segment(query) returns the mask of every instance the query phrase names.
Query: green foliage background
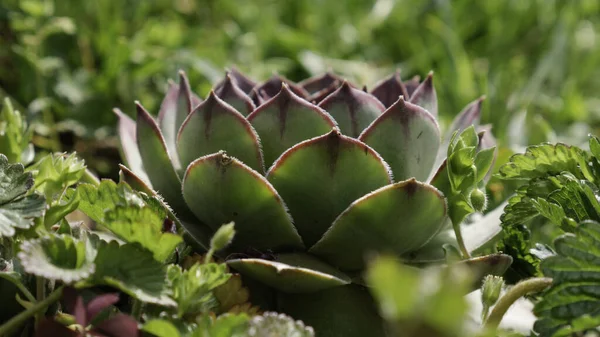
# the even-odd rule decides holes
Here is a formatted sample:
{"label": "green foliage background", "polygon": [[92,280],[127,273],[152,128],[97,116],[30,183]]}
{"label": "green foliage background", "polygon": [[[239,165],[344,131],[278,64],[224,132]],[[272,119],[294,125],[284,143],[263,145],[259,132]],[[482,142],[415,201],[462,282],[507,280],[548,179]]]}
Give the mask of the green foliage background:
{"label": "green foliage background", "polygon": [[[226,66],[234,65],[258,79],[266,79],[274,70],[294,80],[299,80],[329,67],[360,83],[371,85],[383,75],[399,67],[405,79],[435,70],[440,111],[445,122],[465,105],[483,94],[487,95],[483,121],[494,123],[494,133],[506,145],[525,145],[553,139],[550,127],[578,143],[600,121],[600,110],[596,93],[600,87],[600,52],[598,39],[600,2],[596,0],[561,1],[555,0],[507,1],[431,0],[353,0],[335,1],[313,0],[126,0],[122,1],[38,0],[5,0],[0,3],[0,96],[8,95],[27,109],[29,116],[44,122],[39,132],[49,134],[51,148],[60,149],[55,122],[78,120],[77,132],[84,137],[105,139],[114,132],[115,118],[111,111],[116,105],[131,113],[134,100],[139,100],[152,111],[156,111],[166,87],[167,78],[175,78],[177,69],[187,70],[194,90],[204,97],[222,75]],[[531,131],[508,134],[515,116],[522,116],[522,111],[529,113],[525,119]]]}

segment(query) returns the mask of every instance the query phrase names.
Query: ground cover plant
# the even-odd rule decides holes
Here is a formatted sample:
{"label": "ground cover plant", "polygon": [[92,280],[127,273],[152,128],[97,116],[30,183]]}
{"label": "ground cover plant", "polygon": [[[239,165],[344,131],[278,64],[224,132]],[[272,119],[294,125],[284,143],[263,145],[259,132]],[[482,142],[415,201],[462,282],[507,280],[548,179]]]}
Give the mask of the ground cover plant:
{"label": "ground cover plant", "polygon": [[[137,336],[347,336],[367,334],[381,336],[568,336],[595,332],[599,323],[596,274],[600,223],[597,187],[600,141],[590,135],[589,150],[562,144],[535,145],[497,168],[499,178],[522,181],[514,197],[488,212],[484,185],[489,180],[496,152],[489,126],[479,125],[480,99],[464,108],[443,137],[435,120],[437,101],[431,72],[421,83],[403,82],[396,72],[369,91],[329,73],[296,84],[279,76],[257,83],[232,69],[204,100],[191,91],[184,72],[172,85],[154,117],[138,103],[135,122],[117,108],[123,157],[119,181],[98,180],[75,153],[36,153],[32,146],[30,127],[8,99],[3,102],[1,173],[2,295],[9,305],[3,307],[0,333],[13,336]],[[524,305],[534,306],[529,323],[510,313]],[[359,186],[383,171],[381,184],[361,192]],[[348,166],[354,173],[361,172],[362,180],[348,178]],[[272,179],[280,166],[286,168],[279,181]],[[269,144],[269,131],[274,130],[279,141]],[[322,122],[322,134],[311,134]],[[299,153],[305,156],[285,164]],[[348,193],[350,201],[337,200]]]}

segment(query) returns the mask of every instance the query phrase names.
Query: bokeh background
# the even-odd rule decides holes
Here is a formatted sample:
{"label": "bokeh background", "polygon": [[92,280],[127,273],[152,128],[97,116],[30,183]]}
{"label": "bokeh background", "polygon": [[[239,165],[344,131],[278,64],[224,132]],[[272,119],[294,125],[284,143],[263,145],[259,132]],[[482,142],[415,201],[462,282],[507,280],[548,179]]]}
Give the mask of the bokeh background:
{"label": "bokeh background", "polygon": [[600,119],[600,54],[599,41],[600,1],[518,0],[488,1],[456,0],[196,0],[0,0],[0,98],[7,96],[30,118],[36,129],[36,145],[54,151],[77,151],[100,176],[114,177],[119,159],[114,136],[116,121],[111,109],[118,107],[131,114],[134,100],[138,100],[155,113],[165,92],[167,80],[176,77],[179,68],[186,71],[195,92],[204,97],[224,73],[225,67],[234,66],[257,80],[264,80],[275,71],[295,81],[331,69],[360,84],[370,85],[398,68],[405,79],[433,71],[442,122],[448,122],[466,103],[486,94],[482,123],[491,123],[501,148],[500,162],[526,145],[547,141],[581,144],[589,132],[594,133]]}

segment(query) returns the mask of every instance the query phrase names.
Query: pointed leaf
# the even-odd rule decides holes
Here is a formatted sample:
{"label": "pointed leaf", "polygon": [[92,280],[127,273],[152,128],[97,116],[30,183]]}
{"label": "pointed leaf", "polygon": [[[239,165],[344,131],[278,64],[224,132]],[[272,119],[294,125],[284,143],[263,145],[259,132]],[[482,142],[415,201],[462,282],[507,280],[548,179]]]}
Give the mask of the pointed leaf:
{"label": "pointed leaf", "polygon": [[171,84],[167,93],[161,105],[158,118],[158,123],[173,164],[177,171],[181,168],[176,150],[176,140],[179,129],[193,108],[191,95],[192,96],[188,79],[184,72],[180,70],[179,75],[180,79],[178,85]]}
{"label": "pointed leaf", "polygon": [[408,100],[408,94],[407,90],[405,86],[402,82],[399,71],[397,71],[387,78],[375,84],[375,86],[371,92],[371,94],[381,101],[386,108],[391,106],[398,101],[400,96],[404,96],[405,100]]}
{"label": "pointed leaf", "polygon": [[251,98],[235,84],[235,80],[231,79],[231,75],[227,75],[225,80],[222,86],[215,92],[219,98],[231,106],[243,115],[246,116],[252,112],[256,108]]}
{"label": "pointed leaf", "polygon": [[59,280],[68,284],[85,279],[94,273],[96,267],[94,263],[95,253],[86,249],[86,242],[77,240],[71,236],[65,235],[61,236],[51,235],[39,239],[31,240],[21,243],[18,257],[21,264],[26,272],[52,280]]}
{"label": "pointed leaf", "polygon": [[262,142],[262,147],[266,167],[270,167],[275,160],[285,151],[294,145],[305,140],[328,133],[335,126],[335,122],[328,113],[314,105],[297,96],[285,85],[280,93],[257,109],[247,117],[248,120],[256,130]]}
{"label": "pointed leaf", "polygon": [[478,126],[482,108],[483,102],[486,97],[482,97],[469,104],[456,116],[448,130],[446,132],[446,139],[449,139],[452,134],[457,131],[460,133],[467,128],[472,125]]}
{"label": "pointed leaf", "polygon": [[307,98],[307,101],[311,102],[316,105],[317,104],[321,103],[324,99],[339,89],[343,81],[337,81],[335,82],[334,82],[328,87],[316,92]]}
{"label": "pointed leaf", "polygon": [[420,181],[424,181],[430,175],[440,144],[440,132],[437,122],[430,113],[418,106],[400,99],[380,116],[360,135],[359,139],[376,150],[386,161],[390,165],[395,179],[401,181],[413,177]]}
{"label": "pointed leaf", "polygon": [[408,97],[411,97],[414,93],[416,89],[420,84],[420,76],[417,75],[407,81],[404,81],[403,83],[406,88],[407,94],[408,92]]}
{"label": "pointed leaf", "polygon": [[386,186],[355,201],[335,220],[330,230],[326,232],[322,239],[311,248],[310,252],[320,257],[343,270],[360,270],[364,265],[365,254],[374,251],[390,251],[399,255],[420,248],[439,232],[443,225],[447,215],[446,208],[446,202],[442,194],[432,186],[412,180],[406,181]]}
{"label": "pointed leaf", "polygon": [[256,93],[260,93],[264,98],[269,99],[273,97],[278,94],[281,90],[285,82],[293,93],[305,99],[309,96],[308,92],[300,86],[289,80],[281,76],[277,75],[273,75],[271,78],[259,86],[256,87]]}
{"label": "pointed leaf", "polygon": [[307,246],[314,244],[331,225],[334,219],[355,200],[376,189],[392,182],[388,166],[374,150],[366,145],[352,138],[341,135],[338,131],[334,130],[328,134],[308,140],[298,144],[287,151],[277,160],[268,172],[267,177],[286,202],[294,221],[295,225]]}
{"label": "pointed leaf", "polygon": [[291,253],[287,254],[279,254],[274,261],[256,258],[249,258],[229,260],[227,264],[235,269],[243,275],[253,278],[278,290],[288,293],[302,293],[313,292],[338,286],[350,284],[352,280],[348,276],[327,264],[315,258],[308,255],[296,253]]}
{"label": "pointed leaf", "polygon": [[143,163],[137,143],[136,132],[136,123],[128,116],[116,107],[113,111],[118,116],[118,130],[119,148],[121,153],[121,157],[126,165],[130,167],[139,177],[148,182],[149,180],[143,167]]}
{"label": "pointed leaf", "polygon": [[420,106],[436,117],[438,116],[438,106],[436,93],[435,88],[433,84],[433,72],[430,72],[425,80],[416,88],[414,92],[410,98],[410,103]]}
{"label": "pointed leaf", "polygon": [[337,90],[322,101],[318,106],[324,109],[334,118],[343,134],[353,137],[358,137],[359,134],[385,110],[384,105],[376,98],[372,95],[351,87],[348,82],[344,82],[344,84]]}
{"label": "pointed leaf", "polygon": [[304,88],[308,93],[314,94],[328,88],[333,84],[337,82],[341,83],[344,79],[329,71],[324,74],[319,76],[312,77],[298,83],[298,85]]}
{"label": "pointed leaf", "polygon": [[233,221],[235,225],[236,234],[232,244],[233,248],[242,248],[251,247],[261,250],[288,247],[302,248],[303,245],[281,198],[271,184],[261,175],[238,160],[222,152],[202,157],[190,164],[184,178],[183,187],[183,195],[197,217],[215,231],[223,224]]}
{"label": "pointed leaf", "polygon": [[170,206],[181,216],[185,218],[190,218],[190,212],[181,195],[181,183],[176,171],[171,161],[171,157],[166,146],[160,130],[148,112],[138,103],[137,106],[137,130],[136,134],[138,146],[143,162],[146,171],[154,189],[162,196],[166,199]]}
{"label": "pointed leaf", "polygon": [[260,149],[258,136],[252,126],[242,115],[211,92],[206,101],[199,106],[190,115],[183,125],[178,136],[178,149],[182,164],[186,167],[193,161],[200,157],[222,151],[226,151],[232,156],[240,160],[253,169],[264,173],[262,153]]}
{"label": "pointed leaf", "polygon": [[[229,71],[226,72],[226,77],[229,76],[234,80],[236,85],[245,93],[249,95],[256,86],[258,84],[243,74],[236,68],[232,67]],[[216,85],[215,84],[214,90],[217,91],[224,85],[225,79],[224,79]]]}

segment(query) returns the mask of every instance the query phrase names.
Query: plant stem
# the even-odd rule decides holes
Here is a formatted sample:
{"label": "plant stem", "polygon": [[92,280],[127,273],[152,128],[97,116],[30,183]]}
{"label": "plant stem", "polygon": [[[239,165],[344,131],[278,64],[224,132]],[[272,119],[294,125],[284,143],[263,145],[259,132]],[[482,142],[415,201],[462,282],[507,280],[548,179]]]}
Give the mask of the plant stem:
{"label": "plant stem", "polygon": [[552,283],[552,278],[541,278],[533,278],[522,281],[518,283],[507,291],[499,300],[490,313],[486,322],[485,323],[485,330],[496,329],[500,323],[503,317],[513,303],[520,298],[530,293],[539,292],[549,287]]}
{"label": "plant stem", "polygon": [[49,306],[60,299],[63,291],[63,287],[60,287],[43,300],[43,301],[35,303],[33,306],[15,316],[5,323],[0,326],[0,336],[6,336],[9,332],[23,324],[24,322],[32,316],[41,313],[43,314],[47,308]]}
{"label": "plant stem", "polygon": [[135,320],[139,321],[141,316],[142,308],[142,301],[138,300],[139,299],[134,299],[133,302],[131,316],[134,317]]}
{"label": "plant stem", "polygon": [[[37,302],[39,303],[43,301],[45,297],[45,279],[37,275],[36,280],[36,294]],[[40,322],[42,318],[43,314],[44,313],[37,313],[35,317],[36,324]]]}
{"label": "plant stem", "polygon": [[212,248],[210,249],[209,250],[205,256],[204,263],[207,264],[211,262],[212,257],[214,253],[214,251]]}
{"label": "plant stem", "polygon": [[460,226],[460,222],[456,225],[453,224],[453,227],[458,245],[464,259],[472,258],[471,257],[471,256],[467,249],[463,239],[461,230]]}
{"label": "plant stem", "polygon": [[14,278],[2,275],[0,278],[2,278],[14,284],[24,295],[27,299],[29,301],[35,304],[36,300],[36,299],[30,291],[18,280]]}

